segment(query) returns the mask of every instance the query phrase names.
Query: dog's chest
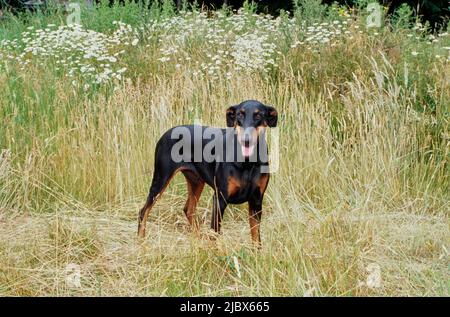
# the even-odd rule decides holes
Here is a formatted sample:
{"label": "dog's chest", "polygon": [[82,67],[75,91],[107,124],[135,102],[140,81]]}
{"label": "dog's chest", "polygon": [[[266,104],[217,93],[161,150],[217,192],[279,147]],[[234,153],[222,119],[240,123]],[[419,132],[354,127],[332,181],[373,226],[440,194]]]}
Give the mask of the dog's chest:
{"label": "dog's chest", "polygon": [[259,178],[259,173],[255,173],[254,171],[249,171],[245,170],[238,173],[234,172],[230,173],[227,178],[227,195],[229,199],[238,201],[246,199],[256,189],[258,182]]}

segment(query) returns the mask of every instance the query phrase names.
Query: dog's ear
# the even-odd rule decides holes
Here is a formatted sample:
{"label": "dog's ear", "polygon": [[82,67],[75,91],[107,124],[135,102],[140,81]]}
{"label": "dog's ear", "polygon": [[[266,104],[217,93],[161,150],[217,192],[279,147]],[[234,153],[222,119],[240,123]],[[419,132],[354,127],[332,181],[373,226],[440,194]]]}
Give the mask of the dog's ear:
{"label": "dog's ear", "polygon": [[275,127],[277,126],[278,116],[277,110],[273,107],[269,106],[266,106],[266,121],[268,126],[271,127]]}
{"label": "dog's ear", "polygon": [[236,118],[236,114],[238,106],[237,105],[229,107],[226,111],[226,119],[227,127],[234,127],[235,125]]}

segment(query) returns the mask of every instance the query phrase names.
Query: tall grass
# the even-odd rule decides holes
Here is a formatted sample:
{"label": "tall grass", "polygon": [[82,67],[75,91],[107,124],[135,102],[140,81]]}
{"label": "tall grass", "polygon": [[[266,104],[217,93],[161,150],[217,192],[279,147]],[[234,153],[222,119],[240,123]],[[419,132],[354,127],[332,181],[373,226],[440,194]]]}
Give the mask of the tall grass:
{"label": "tall grass", "polygon": [[[230,79],[224,72],[194,76],[190,67],[204,61],[207,42],[195,34],[180,47],[189,52],[190,62],[176,67],[178,55],[166,62],[160,62],[162,39],[168,40],[160,30],[149,37],[145,32],[147,24],[173,17],[167,3],[144,13],[136,3],[83,12],[82,24],[87,28],[108,34],[113,21],[121,19],[142,31],[139,45],[129,50],[122,61],[128,68],[126,79],[84,90],[56,72],[51,61],[42,65],[33,62],[25,66],[9,61],[0,65],[0,295],[178,295],[320,296],[405,295],[448,296],[449,200],[449,86],[448,35],[439,37],[439,42],[429,44],[428,31],[390,25],[387,18],[382,29],[366,31],[357,16],[352,17],[350,38],[341,38],[333,45],[292,45],[296,40],[303,41],[301,27],[328,20],[325,8],[320,7],[320,15],[314,15],[300,6],[295,19],[308,14],[312,24],[292,26],[285,16],[287,36],[276,42],[281,53],[275,67],[266,72],[235,72]],[[145,243],[136,241],[137,212],[145,200],[152,173],[155,143],[168,127],[192,122],[197,118],[207,125],[224,126],[226,107],[246,99],[257,99],[276,107],[279,113],[280,169],[272,175],[264,203],[262,227],[262,250],[255,252],[250,243],[246,206],[228,206],[222,236],[215,242],[198,238],[190,232],[182,211],[186,196],[186,185],[182,176],[177,176],[152,211]],[[41,13],[10,18],[0,26],[0,40],[17,37],[31,25],[38,27],[64,20],[62,13]],[[197,215],[206,233],[212,207],[212,189],[205,189],[197,210]],[[81,288],[66,283],[67,264],[80,265]],[[374,266],[380,268],[381,282],[375,286],[368,283]]]}

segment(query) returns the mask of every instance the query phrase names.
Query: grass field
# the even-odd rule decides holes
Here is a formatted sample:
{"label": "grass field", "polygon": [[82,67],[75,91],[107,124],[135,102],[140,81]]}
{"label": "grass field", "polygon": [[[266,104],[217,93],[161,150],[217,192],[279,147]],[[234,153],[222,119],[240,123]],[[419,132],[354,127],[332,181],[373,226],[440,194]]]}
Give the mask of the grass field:
{"label": "grass field", "polygon": [[[382,26],[367,29],[365,8],[324,7],[307,0],[293,13],[274,18],[254,14],[250,3],[237,13],[227,11],[205,12],[191,7],[178,14],[167,0],[144,11],[138,4],[90,9],[81,7],[81,26],[66,26],[66,14],[60,10],[15,16],[5,13],[0,26],[0,296],[150,295],[155,296],[376,296],[449,296],[449,261],[450,37],[446,29],[429,30],[428,26],[418,23],[406,6],[391,17],[382,16]],[[144,243],[137,240],[137,213],[143,205],[151,179],[155,144],[166,128],[199,120],[204,124],[224,127],[226,107],[251,98],[276,107],[279,114],[280,169],[272,175],[264,201],[261,231],[263,248],[258,251],[251,246],[246,205],[228,206],[223,224],[223,234],[214,242],[198,237],[189,230],[183,211],[187,189],[182,175],[177,175],[151,213]],[[212,189],[205,189],[196,212],[203,232],[208,233],[212,206]],[[80,285],[68,282],[72,267],[79,269]]]}

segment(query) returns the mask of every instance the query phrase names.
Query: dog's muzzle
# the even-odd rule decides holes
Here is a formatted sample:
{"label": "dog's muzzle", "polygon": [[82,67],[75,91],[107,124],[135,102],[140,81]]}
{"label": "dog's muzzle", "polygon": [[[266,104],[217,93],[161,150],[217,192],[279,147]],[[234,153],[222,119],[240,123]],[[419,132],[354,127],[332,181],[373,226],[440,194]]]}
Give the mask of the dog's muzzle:
{"label": "dog's muzzle", "polygon": [[[243,129],[238,130],[238,141],[239,141],[241,147],[241,151],[244,157],[248,157],[252,156],[253,153],[257,142],[257,134],[255,129],[253,128],[246,128],[246,129],[242,131],[242,130]],[[240,133],[239,133],[241,130],[242,132]]]}

